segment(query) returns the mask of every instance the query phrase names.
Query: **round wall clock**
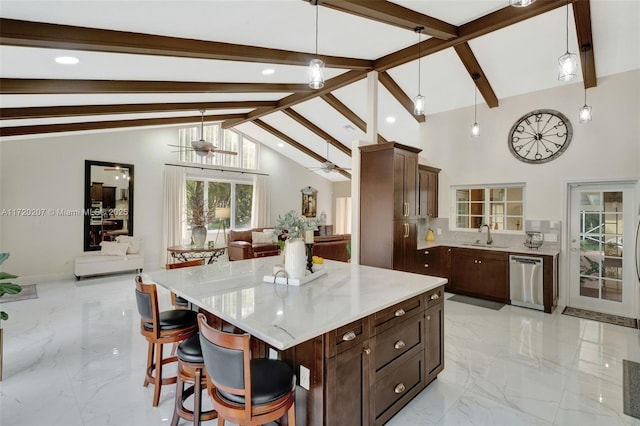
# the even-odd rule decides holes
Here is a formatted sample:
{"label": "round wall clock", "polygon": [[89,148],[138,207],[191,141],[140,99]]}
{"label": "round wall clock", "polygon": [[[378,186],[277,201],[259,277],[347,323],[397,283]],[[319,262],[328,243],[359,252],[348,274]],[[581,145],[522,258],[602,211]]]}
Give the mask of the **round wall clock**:
{"label": "round wall clock", "polygon": [[562,154],[568,147],[572,138],[572,125],[566,116],[558,111],[547,109],[542,109],[529,112],[518,119],[512,127],[509,133],[508,145],[511,152],[518,160],[528,163],[538,164],[550,161]]}

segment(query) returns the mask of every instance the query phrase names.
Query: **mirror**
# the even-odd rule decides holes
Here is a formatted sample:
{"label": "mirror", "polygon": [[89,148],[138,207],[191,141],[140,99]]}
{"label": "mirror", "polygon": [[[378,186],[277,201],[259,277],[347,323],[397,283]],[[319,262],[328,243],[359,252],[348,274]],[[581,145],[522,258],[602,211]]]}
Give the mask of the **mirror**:
{"label": "mirror", "polygon": [[134,165],[97,161],[85,160],[85,204],[84,227],[84,251],[94,251],[102,249],[99,244],[103,241],[114,241],[118,235],[133,235],[133,204]]}
{"label": "mirror", "polygon": [[301,189],[302,195],[302,215],[305,217],[315,218],[316,216],[317,194],[317,190],[309,186]]}

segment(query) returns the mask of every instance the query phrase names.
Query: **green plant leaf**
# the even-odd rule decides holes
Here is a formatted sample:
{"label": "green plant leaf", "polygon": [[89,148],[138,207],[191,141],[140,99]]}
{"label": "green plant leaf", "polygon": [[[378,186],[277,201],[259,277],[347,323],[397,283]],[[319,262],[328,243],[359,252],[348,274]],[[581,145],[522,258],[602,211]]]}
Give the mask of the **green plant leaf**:
{"label": "green plant leaf", "polygon": [[8,318],[8,314],[6,312],[2,311],[0,311],[0,320],[7,320]]}
{"label": "green plant leaf", "polygon": [[0,253],[0,264],[1,264],[9,257],[9,253],[3,252],[4,253]]}
{"label": "green plant leaf", "polygon": [[5,272],[0,272],[0,280],[9,279],[18,278],[18,276]]}
{"label": "green plant leaf", "polygon": [[5,294],[17,294],[21,292],[23,288],[19,285],[12,283],[0,283],[0,297],[1,297]]}

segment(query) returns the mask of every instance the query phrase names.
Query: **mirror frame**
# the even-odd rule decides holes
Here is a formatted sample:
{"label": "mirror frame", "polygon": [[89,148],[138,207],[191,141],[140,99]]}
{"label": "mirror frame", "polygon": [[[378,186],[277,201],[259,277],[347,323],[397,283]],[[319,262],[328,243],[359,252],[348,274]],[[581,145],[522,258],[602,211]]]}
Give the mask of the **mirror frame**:
{"label": "mirror frame", "polygon": [[90,226],[91,214],[89,213],[91,208],[91,187],[92,183],[91,174],[91,166],[110,167],[119,167],[129,169],[129,192],[128,201],[129,203],[127,225],[128,231],[128,235],[133,236],[133,231],[134,191],[134,165],[130,164],[99,161],[85,160],[85,187],[84,206],[85,210],[84,219],[84,234],[83,238],[84,244],[84,251],[96,251],[101,250],[101,246],[92,246],[90,243]]}

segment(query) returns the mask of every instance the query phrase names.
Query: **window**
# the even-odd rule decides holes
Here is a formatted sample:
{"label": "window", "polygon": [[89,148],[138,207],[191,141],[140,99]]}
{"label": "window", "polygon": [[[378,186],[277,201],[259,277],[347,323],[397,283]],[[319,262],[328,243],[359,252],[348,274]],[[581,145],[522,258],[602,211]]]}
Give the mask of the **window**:
{"label": "window", "polygon": [[455,217],[455,223],[450,224],[453,230],[470,229],[476,229],[483,224],[488,224],[492,230],[520,232],[524,230],[524,196],[525,184],[503,184],[501,185],[471,186],[462,186],[452,187],[452,205],[453,213],[451,217]]}
{"label": "window", "polygon": [[200,126],[195,126],[179,129],[179,161],[220,166],[232,168],[240,168],[254,170],[258,169],[258,144],[254,141],[236,131],[228,129],[222,129],[220,123],[216,123],[203,126],[204,140],[211,143],[216,147],[223,150],[237,152],[238,155],[219,154],[202,156],[198,154],[191,149],[191,141],[196,141],[200,139]]}
{"label": "window", "polygon": [[208,231],[217,231],[224,229],[238,229],[249,228],[251,224],[251,213],[253,190],[253,184],[239,181],[226,181],[202,178],[186,178],[186,193],[187,201],[186,206],[187,228],[191,229],[194,224],[194,216],[197,220],[198,215],[196,210],[198,205],[206,206],[203,215]]}

